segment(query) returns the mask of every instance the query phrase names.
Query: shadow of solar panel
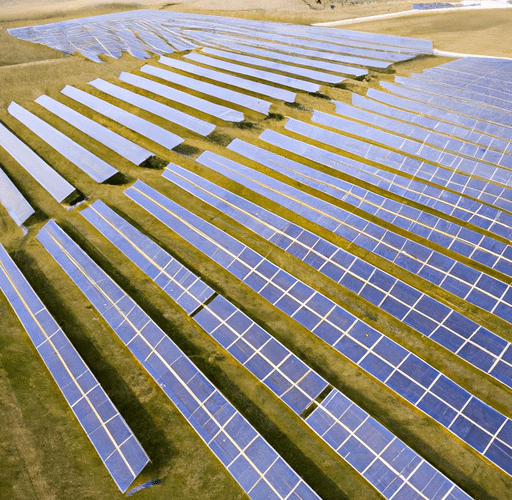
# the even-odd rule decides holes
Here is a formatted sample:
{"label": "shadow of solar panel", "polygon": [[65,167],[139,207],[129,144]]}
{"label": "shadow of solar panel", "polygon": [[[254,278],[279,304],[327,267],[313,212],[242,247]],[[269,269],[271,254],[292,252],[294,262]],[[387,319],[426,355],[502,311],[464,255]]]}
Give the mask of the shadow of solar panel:
{"label": "shadow of solar panel", "polygon": [[[378,355],[373,348],[373,352],[367,352],[357,364],[389,387],[388,382],[393,374],[399,374],[410,383],[404,386],[397,386],[393,388],[400,394],[413,401],[420,401],[423,396],[429,393],[429,385],[442,374],[428,365],[411,353],[406,356],[398,368],[383,357]],[[182,208],[179,215],[174,214],[172,209],[175,204],[144,184],[140,182],[135,186],[128,189],[125,193],[136,202],[131,192],[145,193],[146,200],[150,201],[153,196],[159,197],[159,206],[165,206],[166,216],[165,224],[182,236],[187,237],[179,231],[186,221],[188,232],[194,227],[195,238],[187,240],[202,252],[202,242],[215,240],[215,245],[220,249],[229,241],[235,239],[213,227],[208,232],[207,224],[196,216]],[[317,311],[311,309],[305,304],[301,309],[306,315],[301,321],[309,326],[315,323],[313,334],[323,324],[327,324],[339,332],[339,336],[332,345],[344,355],[343,345],[338,342],[342,337],[347,336],[352,340],[356,340],[350,333],[356,324],[370,331],[374,330],[332,302],[332,307],[340,311],[337,315],[344,319],[340,322],[329,315],[325,318]],[[269,278],[255,269],[254,273],[258,275],[260,280],[267,286],[272,285],[274,303],[277,303],[276,295],[284,295],[288,293],[273,283],[273,278],[277,273],[277,269],[271,272]],[[263,359],[259,355],[254,361],[252,370],[258,377],[267,376],[270,372],[270,364],[267,368],[262,363]],[[492,441],[499,439],[496,435],[482,429],[477,422],[471,421],[471,425],[476,429],[480,430]],[[157,204],[149,202],[146,206],[148,211],[154,215],[154,208]],[[512,460],[505,471],[512,475]],[[414,397],[409,391],[411,387],[417,387]],[[480,402],[485,407],[487,412],[495,412],[490,407]],[[376,332],[380,341],[385,337],[381,334]],[[245,283],[251,286],[251,282],[246,278]],[[215,251],[211,259],[216,260]],[[467,393],[469,399],[474,397]],[[452,422],[447,428],[451,430]],[[469,445],[474,447],[472,443],[467,441]],[[232,258],[237,258],[238,252]],[[384,341],[389,344],[391,340]]]}
{"label": "shadow of solar panel", "polygon": [[[231,473],[230,467],[238,459],[246,459],[255,477],[254,483],[276,492],[265,470],[261,471],[251,457],[250,447],[257,441],[262,454],[278,458],[277,454],[270,446],[211,384],[206,378],[184,354],[131,298],[126,295],[57,225],[54,221],[49,221],[39,233],[38,238],[53,257],[60,263],[67,258],[68,266],[61,266],[66,270],[72,265],[84,279],[76,279],[75,275],[68,273],[87,298],[92,301],[91,290],[98,289],[108,306],[107,310],[98,310],[136,358],[160,386],[209,447]],[[235,429],[235,435],[231,434],[229,425],[235,417],[251,435],[248,446],[241,446],[240,429]],[[283,463],[290,476],[294,477],[293,491],[303,487],[312,498],[319,498],[288,465]],[[97,448],[100,455],[108,455],[110,448],[100,431],[97,436]],[[114,308],[123,319],[121,325],[113,323],[107,312]],[[251,488],[238,481],[251,498],[257,498]],[[123,310],[120,306],[121,300],[129,303]],[[48,241],[54,241],[54,246],[49,245]],[[128,448],[130,440],[123,445]],[[130,335],[126,335],[126,330],[131,331]],[[276,494],[274,498],[284,498]],[[126,309],[130,309],[130,313],[125,313]]]}
{"label": "shadow of solar panel", "polygon": [[118,487],[124,493],[149,461],[148,457],[128,426],[94,376],[23,276],[0,244],[0,288],[7,298],[58,386]]}

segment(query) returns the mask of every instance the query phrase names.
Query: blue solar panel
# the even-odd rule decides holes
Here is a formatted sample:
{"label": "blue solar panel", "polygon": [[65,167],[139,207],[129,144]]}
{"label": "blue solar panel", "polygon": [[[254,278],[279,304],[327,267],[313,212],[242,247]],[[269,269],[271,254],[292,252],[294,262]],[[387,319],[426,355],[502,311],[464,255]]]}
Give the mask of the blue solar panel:
{"label": "blue solar panel", "polygon": [[[97,289],[108,307],[98,310],[116,333],[176,406],[214,453],[229,470],[237,459],[247,459],[254,481],[250,487],[238,481],[251,498],[257,499],[252,488],[254,484],[275,491],[267,470],[261,470],[251,458],[252,450],[256,442],[260,454],[265,457],[279,457],[270,446],[214,387],[185,355],[131,298],[124,293],[54,222],[50,220],[39,233],[38,239],[59,263],[66,261],[66,265],[61,265],[66,271],[73,266],[78,274],[68,274],[91,302],[97,300],[90,292]],[[295,491],[303,487],[313,498],[319,498],[313,492],[288,465],[283,462],[283,466],[291,480],[291,489]],[[101,457],[113,453],[102,432],[96,431],[95,445]],[[106,313],[113,308],[122,319],[121,325]],[[239,428],[234,429],[229,425],[236,418],[239,423]],[[131,444],[129,440],[121,446],[121,450],[130,448]],[[48,245],[51,240],[55,245]]]}
{"label": "blue solar panel", "polygon": [[103,389],[70,342],[0,244],[0,288],[6,296],[51,374],[118,487],[124,493],[149,461],[149,458],[122,417],[112,403]]}

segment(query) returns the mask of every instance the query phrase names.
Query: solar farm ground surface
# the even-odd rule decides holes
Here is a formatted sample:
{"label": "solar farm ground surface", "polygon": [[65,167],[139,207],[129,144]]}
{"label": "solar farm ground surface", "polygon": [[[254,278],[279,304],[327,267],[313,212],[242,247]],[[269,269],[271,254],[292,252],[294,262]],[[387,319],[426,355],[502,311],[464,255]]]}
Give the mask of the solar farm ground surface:
{"label": "solar farm ground surface", "polygon": [[[446,58],[424,56],[394,65],[391,72],[371,70],[366,80],[348,80],[342,89],[326,84],[320,89],[330,100],[298,90],[295,106],[265,96],[273,104],[269,116],[212,97],[208,100],[245,112],[245,123],[227,122],[201,112],[192,113],[217,127],[207,138],[140,109],[135,114],[179,135],[185,141],[172,152],[113,120],[95,114],[60,91],[69,84],[133,113],[134,107],[94,89],[88,82],[100,78],[130,90],[134,89],[117,78],[123,71],[147,78],[143,65],[169,70],[156,56],[144,61],[126,56],[100,64],[9,37],[1,30],[2,43],[12,48],[0,70],[6,84],[0,91],[0,120],[82,193],[88,200],[72,209],[54,200],[2,150],[0,164],[37,211],[27,224],[28,234],[18,227],[1,206],[0,240],[97,378],[152,460],[137,482],[159,477],[163,483],[136,493],[141,498],[248,498],[154,381],[150,379],[58,264],[46,254],[36,237],[49,218],[54,220],[135,300],[262,435],[322,498],[380,498],[378,493],[305,425],[300,417],[278,399],[223,350],[155,284],[84,219],[80,212],[99,198],[152,239],[289,348],[333,386],[340,390],[474,498],[507,498],[511,477],[480,458],[472,449],[325,344],[173,232],[123,193],[137,178],[230,234],[355,314],[367,324],[387,334],[503,414],[511,417],[512,397],[508,388],[393,318],[339,286],[215,208],[201,202],[163,179],[161,170],[140,168],[33,102],[43,93],[88,116],[157,155],[164,163],[172,162],[219,182],[221,178],[195,161],[206,151],[240,161],[241,157],[225,148],[235,138],[265,147],[259,136],[266,128],[283,134],[286,117],[310,123],[312,110],[335,114],[335,101],[352,104],[352,93],[363,95],[371,88],[381,90],[380,82],[393,83],[396,76],[408,76],[450,61]],[[14,498],[116,498],[120,495],[20,326],[5,299],[0,293],[1,360],[0,395],[4,408],[1,435],[3,468],[0,487]],[[7,113],[7,107],[12,100],[40,117],[113,166],[124,176],[109,184],[97,184]],[[429,286],[315,224],[224,177],[222,186],[255,202],[343,248],[414,285]],[[493,331],[510,341],[507,322],[437,291],[438,298],[451,301],[454,308],[493,327]],[[287,181],[292,186],[313,193],[297,181]],[[191,62],[176,53],[170,59]],[[189,107],[177,105],[178,109],[191,113]],[[289,154],[290,158],[301,162],[299,155]]]}

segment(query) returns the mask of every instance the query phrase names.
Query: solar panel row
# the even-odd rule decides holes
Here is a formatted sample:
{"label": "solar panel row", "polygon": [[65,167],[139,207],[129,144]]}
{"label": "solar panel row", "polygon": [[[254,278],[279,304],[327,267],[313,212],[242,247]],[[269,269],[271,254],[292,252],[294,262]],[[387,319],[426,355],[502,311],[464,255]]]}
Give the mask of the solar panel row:
{"label": "solar panel row", "polygon": [[183,139],[163,128],[137,116],[79,89],[69,86],[65,86],[61,93],[96,112],[113,120],[134,131],[169,150],[182,143]]}
{"label": "solar panel row", "polygon": [[172,71],[148,65],[144,65],[140,70],[142,72],[187,89],[191,89],[207,95],[211,97],[215,97],[223,101],[236,104],[243,107],[263,114],[268,115],[271,104],[270,102],[219,86],[200,81]]}
{"label": "solar panel row", "polygon": [[119,172],[116,169],[77,143],[72,140],[67,136],[24,108],[12,101],[8,108],[8,112],[17,119],[38,136],[97,182],[101,183],[104,182]]}
{"label": "solar panel row", "polygon": [[69,183],[49,165],[8,129],[4,125],[0,123],[0,146],[11,156],[54,198],[60,203],[76,192],[75,188]]}
{"label": "solar panel row", "polygon": [[191,74],[195,76],[209,79],[220,83],[263,95],[269,97],[287,102],[294,102],[296,98],[296,94],[292,92],[261,83],[231,75],[192,64],[183,61],[162,56],[159,60],[160,63],[175,69]]}
{"label": "solar panel row", "polygon": [[20,226],[35,212],[30,204],[20,192],[1,168],[0,169],[0,204],[2,204],[14,221]]}
{"label": "solar panel row", "polygon": [[49,221],[37,235],[40,242],[71,278],[141,364],[155,380],[191,425],[252,499],[315,499],[319,498],[270,446],[262,437],[190,361],[186,356],[134,301],[70,239],[54,221]]}
{"label": "solar panel row", "polygon": [[108,128],[83,115],[63,104],[43,94],[34,101],[46,109],[76,128],[104,145],[108,148],[135,164],[139,165],[152,156],[152,153],[114,132]]}
{"label": "solar panel row", "polygon": [[323,295],[281,269],[242,243],[178,205],[138,180],[133,186],[126,191],[126,195],[198,249],[234,275],[272,304],[358,365],[364,371],[372,375],[423,412],[430,416],[496,465],[512,476],[512,422],[420,359],[349,313]]}
{"label": "solar panel row", "polygon": [[262,208],[176,165],[169,164],[163,175],[169,180],[195,196],[212,205],[253,231],[354,292],[440,344],[475,366],[492,375],[512,388],[512,346],[505,340],[413,287],[371,265],[297,225]]}
{"label": "solar panel row", "polygon": [[178,90],[169,86],[161,84],[152,80],[128,73],[122,72],[119,77],[120,80],[134,86],[170,100],[192,108],[204,113],[226,121],[240,122],[244,120],[244,114],[229,107],[219,105]]}
{"label": "solar panel row", "polygon": [[68,339],[2,246],[0,244],[0,288],[10,303],[24,328],[78,420],[119,489],[124,493],[149,461],[148,456],[104,390]]}
{"label": "solar panel row", "polygon": [[[396,107],[405,109],[414,113],[420,113],[438,120],[440,123],[445,122],[458,125],[468,130],[469,133],[490,135],[493,138],[500,138],[509,142],[512,138],[512,128],[482,120],[476,118],[465,114],[464,110],[458,113],[452,110],[449,114],[440,106],[425,103],[415,97],[421,97],[412,93],[410,98],[403,97],[392,93],[384,92],[369,88],[367,96]],[[387,86],[388,91],[394,88]]]}
{"label": "solar panel row", "polygon": [[[212,337],[299,415],[324,391],[329,387],[328,383],[258,325],[222,296],[216,295],[212,301],[213,291],[198,278],[166,253],[155,243],[134,228],[102,202],[98,201],[81,212],[83,216],[145,272],[179,304]],[[437,498],[445,494],[449,498],[469,498],[462,491],[360,408],[336,390],[332,389],[326,402],[313,412],[307,421],[332,446],[388,498],[409,488],[422,498]],[[198,309],[184,304],[180,296],[183,280],[192,283],[201,291],[197,299],[203,306]],[[152,269],[157,261],[159,272],[155,279]],[[408,458],[397,461],[397,456],[405,453]],[[384,447],[387,453],[381,458]]]}
{"label": "solar panel row", "polygon": [[176,109],[130,91],[101,79],[97,79],[88,83],[89,85],[109,95],[134,106],[135,107],[147,111],[176,124],[193,131],[203,136],[210,134],[216,127],[212,124]]}

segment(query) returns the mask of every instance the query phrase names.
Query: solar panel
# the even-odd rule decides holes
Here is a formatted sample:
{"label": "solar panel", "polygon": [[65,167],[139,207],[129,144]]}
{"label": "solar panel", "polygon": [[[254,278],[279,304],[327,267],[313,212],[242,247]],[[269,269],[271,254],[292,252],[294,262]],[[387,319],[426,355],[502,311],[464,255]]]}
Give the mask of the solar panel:
{"label": "solar panel", "polygon": [[296,98],[296,94],[292,92],[242,78],[230,75],[226,73],[208,69],[176,59],[172,59],[167,57],[160,57],[159,62],[174,69],[177,69],[197,76],[206,78],[228,85],[243,89],[245,91],[250,91],[270,97],[288,102],[294,102]]}
{"label": "solar panel", "polygon": [[199,81],[193,78],[187,77],[174,72],[153,66],[145,65],[139,70],[142,72],[180,86],[200,92],[209,96],[215,97],[227,102],[231,102],[238,105],[251,110],[268,115],[271,103],[269,102],[215,85]]}
{"label": "solar panel", "polygon": [[[250,272],[242,281],[275,306],[286,312],[280,304],[285,297],[299,299],[300,307],[290,317],[299,323],[342,354],[452,432],[507,473],[512,476],[512,453],[507,458],[495,455],[498,448],[512,451],[511,440],[503,430],[505,425],[512,425],[507,418],[478,399],[417,357],[349,313],[326,297],[314,290],[224,232],[201,219],[138,180],[125,194],[199,250],[229,271],[237,262],[248,263],[242,256],[246,251],[251,257]],[[315,306],[315,297],[329,306],[319,309]],[[451,386],[452,391],[446,391],[444,400],[442,388]],[[479,411],[465,411],[469,407],[477,407]],[[453,401],[454,393],[461,399]],[[355,468],[363,465],[356,463]],[[494,425],[488,425],[491,419]]]}
{"label": "solar panel", "polygon": [[73,193],[75,192],[75,188],[62,177],[49,165],[37,155],[24,143],[19,139],[2,124],[0,122],[0,146],[4,148],[20,165],[24,169],[45,189],[59,202],[63,201]]}
{"label": "solar panel", "polygon": [[[206,288],[210,292],[202,296],[202,309],[189,309],[180,300],[180,295],[170,294],[198,324],[243,365],[264,383],[299,415],[309,406],[320,393],[327,389],[328,383],[258,325],[222,296],[216,296],[210,300],[214,292],[195,276],[195,283],[201,283],[199,289]],[[359,470],[380,491],[395,492],[396,488],[391,486],[392,481],[402,481],[418,493],[424,491],[420,498],[431,498],[427,489],[415,486],[419,470],[441,480],[449,490],[465,498],[465,494],[446,478],[439,479],[440,474],[369,415],[335,389],[331,389],[326,404],[321,404],[306,421],[319,435],[326,434],[324,439],[336,449],[331,436],[334,432],[326,433],[319,423],[327,419],[334,419],[335,425],[343,435],[344,440],[352,440],[373,458],[375,464],[365,475],[363,470]],[[136,263],[142,269],[146,268],[140,258],[143,254],[148,264],[158,260],[161,268],[160,274],[154,281],[169,294],[167,280],[159,282],[159,277],[165,274],[169,276],[189,276],[193,274],[167,254],[165,260],[161,256],[164,251],[105,205],[102,201],[98,201],[83,211],[82,215],[129,257],[138,252]],[[390,461],[383,466],[379,458],[380,448],[376,447],[377,436],[389,446],[395,446],[410,453],[410,460],[398,468]],[[361,428],[352,428],[349,422],[355,411],[362,416],[365,423]],[[403,476],[406,469],[411,471]],[[151,272],[146,271],[149,277]]]}
{"label": "solar panel", "polygon": [[68,123],[133,163],[139,165],[152,156],[152,153],[105,127],[46,95],[42,95],[36,99],[36,102]]}
{"label": "solar panel", "polygon": [[160,96],[190,107],[202,112],[223,120],[228,121],[239,122],[244,120],[244,115],[240,112],[232,109],[228,107],[219,105],[173,88],[169,86],[160,84],[152,80],[128,73],[124,72],[119,76],[120,80],[148,91]]}
{"label": "solar panel", "polygon": [[294,493],[300,498],[315,499],[319,498],[244,418],[190,361],[187,357],[135,302],[74,243],[53,220],[46,224],[37,236],[39,240],[95,307],[123,342],[176,406],[185,418],[237,481],[246,493],[255,500],[263,497],[280,499],[293,498]]}
{"label": "solar panel", "polygon": [[121,100],[139,108],[150,112],[156,115],[197,133],[200,135],[205,136],[211,133],[215,129],[215,125],[163,104],[120,87],[100,79],[96,79],[88,84],[105,93]]}
{"label": "solar panel", "polygon": [[116,169],[50,125],[14,102],[11,102],[8,108],[8,112],[56,150],[97,182],[102,183],[118,173]]}
{"label": "solar panel", "polygon": [[2,169],[0,169],[0,204],[2,204],[16,224],[21,226],[35,211],[29,203],[12,182]]}
{"label": "solar panel", "polygon": [[97,112],[117,122],[151,140],[169,150],[182,143],[183,139],[176,135],[154,124],[131,113],[125,111],[105,101],[78,89],[70,86],[65,86],[61,92],[65,95],[71,98]]}
{"label": "solar panel", "polygon": [[0,288],[5,295],[72,410],[121,492],[125,492],[149,461],[149,458],[129,427],[99,383],[64,333],[1,245],[0,246]]}

